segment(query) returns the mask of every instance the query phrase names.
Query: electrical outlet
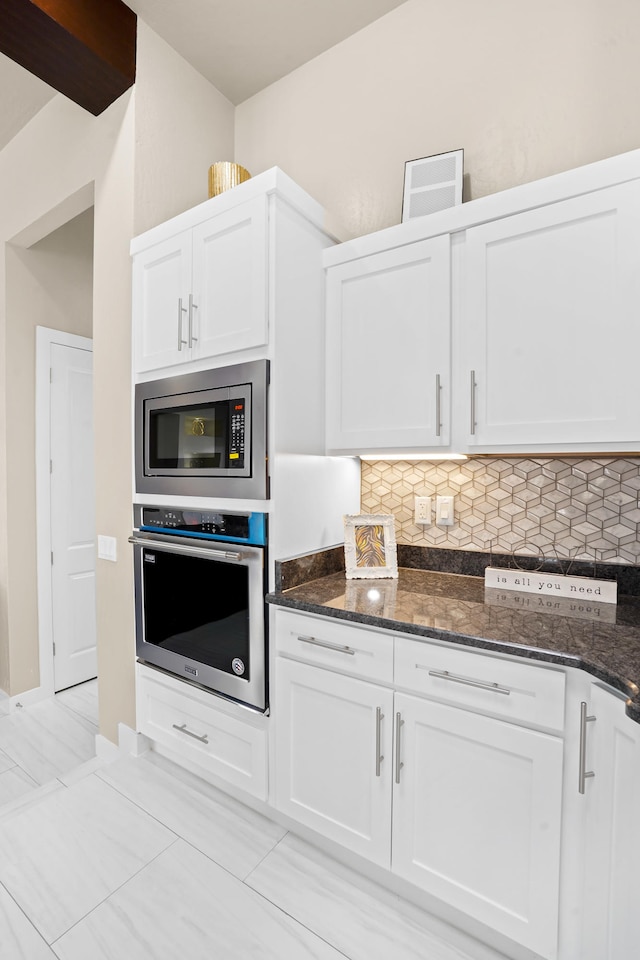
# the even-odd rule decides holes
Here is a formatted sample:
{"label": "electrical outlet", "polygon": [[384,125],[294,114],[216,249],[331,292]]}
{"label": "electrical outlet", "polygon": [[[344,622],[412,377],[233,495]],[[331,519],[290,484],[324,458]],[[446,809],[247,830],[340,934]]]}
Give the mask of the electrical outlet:
{"label": "electrical outlet", "polygon": [[441,526],[449,526],[454,524],[454,496],[437,496],[436,503],[436,525]]}
{"label": "electrical outlet", "polygon": [[431,497],[427,496],[416,496],[414,499],[414,523],[421,525],[430,525],[432,521],[431,518]]}

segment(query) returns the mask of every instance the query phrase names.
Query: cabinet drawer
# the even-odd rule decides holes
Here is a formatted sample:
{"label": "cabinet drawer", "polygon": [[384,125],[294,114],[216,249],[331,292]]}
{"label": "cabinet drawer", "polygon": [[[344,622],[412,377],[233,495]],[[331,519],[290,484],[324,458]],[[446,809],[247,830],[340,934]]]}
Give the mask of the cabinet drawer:
{"label": "cabinet drawer", "polygon": [[204,777],[208,773],[225,780],[261,799],[267,799],[267,739],[266,718],[248,714],[246,719],[232,715],[233,707],[213,696],[165,675],[138,665],[137,686],[137,724],[140,731],[167,749],[178,763],[183,758],[200,767]]}
{"label": "cabinet drawer", "polygon": [[278,653],[292,656],[310,663],[328,667],[343,673],[383,682],[391,683],[393,679],[393,638],[364,628],[351,627],[340,622],[276,610],[276,648]]}
{"label": "cabinet drawer", "polygon": [[441,701],[468,708],[502,718],[559,731],[564,728],[565,676],[563,671],[542,668],[459,649],[445,647],[398,637],[395,641],[395,685]]}

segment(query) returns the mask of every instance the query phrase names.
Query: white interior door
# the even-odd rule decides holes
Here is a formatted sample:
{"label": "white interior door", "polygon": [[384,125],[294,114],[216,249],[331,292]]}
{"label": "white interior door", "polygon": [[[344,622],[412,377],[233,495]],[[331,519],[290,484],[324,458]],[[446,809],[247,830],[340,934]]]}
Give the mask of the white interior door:
{"label": "white interior door", "polygon": [[95,595],[95,536],[92,354],[91,349],[52,343],[50,357],[50,436],[51,480],[50,484],[52,615],[54,654],[54,687],[56,691],[95,677],[97,673]]}

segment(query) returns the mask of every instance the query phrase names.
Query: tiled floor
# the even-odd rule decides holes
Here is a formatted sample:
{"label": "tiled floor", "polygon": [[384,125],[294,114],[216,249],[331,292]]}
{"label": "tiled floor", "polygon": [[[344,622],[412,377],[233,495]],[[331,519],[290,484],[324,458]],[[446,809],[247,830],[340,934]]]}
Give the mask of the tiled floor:
{"label": "tiled floor", "polygon": [[497,960],[497,954],[446,928],[432,917],[337,863],[280,827],[154,753],[109,763],[90,761],[89,741],[96,731],[96,692],[87,686],[0,719],[0,789],[4,789],[0,803],[0,957],[4,960],[210,960],[345,960]]}

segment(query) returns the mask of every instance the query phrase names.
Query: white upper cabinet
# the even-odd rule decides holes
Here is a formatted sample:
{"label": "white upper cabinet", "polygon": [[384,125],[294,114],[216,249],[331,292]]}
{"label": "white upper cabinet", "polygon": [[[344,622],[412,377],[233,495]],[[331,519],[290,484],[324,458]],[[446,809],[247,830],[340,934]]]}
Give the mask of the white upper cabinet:
{"label": "white upper cabinet", "polygon": [[448,445],[450,430],[449,404],[450,390],[450,237],[441,236],[348,262],[330,269],[327,278],[327,452],[336,454],[375,451],[391,453],[410,448],[440,447]]}
{"label": "white upper cabinet", "polygon": [[336,453],[410,454],[421,452],[493,453],[636,452],[640,443],[640,380],[637,375],[640,338],[640,150],[473,201],[344,243],[325,254],[327,281],[327,452]]}
{"label": "white upper cabinet", "polygon": [[462,317],[459,385],[467,390],[466,443],[470,450],[594,450],[594,445],[611,444],[610,449],[626,450],[640,440],[637,412],[640,402],[640,382],[637,376],[640,329],[637,319],[640,306],[640,182],[636,181],[555,203],[469,229],[464,242],[464,261],[459,283]]}
{"label": "white upper cabinet", "polygon": [[195,327],[197,334],[197,351],[200,356],[214,356],[266,344],[268,337],[267,308],[267,197],[259,197],[196,227],[193,232],[193,296],[197,305]]}
{"label": "white upper cabinet", "polygon": [[137,254],[134,259],[133,281],[136,372],[152,370],[196,359],[212,357],[266,344],[268,335],[267,290],[267,197],[260,196],[232,208]]}
{"label": "white upper cabinet", "polygon": [[188,301],[191,278],[191,232],[182,232],[139,253],[134,260],[133,283],[134,349],[136,370],[150,370],[179,362],[188,355]]}

